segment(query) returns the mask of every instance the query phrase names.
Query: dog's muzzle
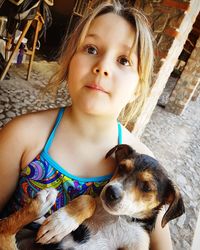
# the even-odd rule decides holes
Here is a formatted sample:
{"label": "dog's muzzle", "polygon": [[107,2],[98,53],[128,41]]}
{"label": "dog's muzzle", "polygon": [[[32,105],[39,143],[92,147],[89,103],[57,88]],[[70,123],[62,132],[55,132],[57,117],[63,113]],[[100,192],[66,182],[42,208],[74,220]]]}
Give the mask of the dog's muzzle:
{"label": "dog's muzzle", "polygon": [[110,186],[106,187],[104,194],[104,198],[105,202],[110,204],[112,205],[113,203],[113,205],[119,202],[120,200],[121,202],[122,196],[122,190],[118,187],[114,185],[108,185]]}

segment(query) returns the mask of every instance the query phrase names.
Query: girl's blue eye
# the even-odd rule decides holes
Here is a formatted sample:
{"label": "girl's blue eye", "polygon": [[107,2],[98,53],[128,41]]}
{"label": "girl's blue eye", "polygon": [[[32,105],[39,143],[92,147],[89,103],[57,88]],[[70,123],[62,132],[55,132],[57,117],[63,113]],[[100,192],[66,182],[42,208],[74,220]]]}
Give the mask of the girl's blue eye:
{"label": "girl's blue eye", "polygon": [[119,63],[125,66],[131,66],[131,64],[130,60],[125,57],[120,57],[118,60]]}
{"label": "girl's blue eye", "polygon": [[86,49],[86,51],[88,54],[97,55],[98,51],[97,53],[97,48],[96,48],[93,46],[87,46]]}

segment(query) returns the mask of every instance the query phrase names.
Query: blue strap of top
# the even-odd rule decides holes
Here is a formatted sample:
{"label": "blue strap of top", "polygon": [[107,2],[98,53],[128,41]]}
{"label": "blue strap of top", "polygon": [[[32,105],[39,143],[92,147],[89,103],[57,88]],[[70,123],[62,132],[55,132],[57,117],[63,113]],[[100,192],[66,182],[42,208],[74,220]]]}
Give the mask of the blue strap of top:
{"label": "blue strap of top", "polygon": [[122,127],[121,123],[118,122],[118,144],[122,144]]}
{"label": "blue strap of top", "polygon": [[[48,152],[52,144],[53,140],[54,139],[56,130],[59,125],[61,120],[63,116],[63,114],[65,110],[64,106],[63,108],[60,109],[56,120],[55,123],[54,127],[44,147],[44,151],[47,152]],[[122,144],[122,126],[118,121],[118,144]]]}
{"label": "blue strap of top", "polygon": [[62,118],[63,114],[65,110],[64,106],[63,108],[60,109],[56,120],[55,123],[54,127],[48,139],[47,140],[46,145],[45,143],[44,151],[48,152],[50,147],[51,147],[51,145],[55,136],[55,134],[56,130],[59,125]]}

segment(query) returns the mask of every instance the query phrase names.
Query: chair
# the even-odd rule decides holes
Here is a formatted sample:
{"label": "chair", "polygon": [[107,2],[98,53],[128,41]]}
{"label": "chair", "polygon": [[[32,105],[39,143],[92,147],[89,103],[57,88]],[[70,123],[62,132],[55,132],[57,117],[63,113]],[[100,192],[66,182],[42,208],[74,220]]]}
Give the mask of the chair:
{"label": "chair", "polygon": [[[35,16],[33,19],[29,20],[27,20],[25,25],[20,36],[19,37],[17,42],[16,43],[15,45],[14,41],[15,39],[9,35],[6,40],[5,52],[5,56],[7,63],[5,68],[2,73],[0,77],[0,80],[3,80],[7,73],[10,67],[14,57],[18,52],[23,39],[27,33],[29,29],[33,23],[34,22],[36,23],[34,33],[34,37],[32,47],[32,49],[25,49],[25,54],[29,56],[30,56],[28,66],[28,70],[26,80],[29,80],[32,67],[33,60],[34,58],[36,45],[38,38],[38,34],[40,30],[41,30],[44,23],[44,20],[41,14],[37,11]],[[11,51],[11,54],[9,58],[8,57],[8,52]]]}
{"label": "chair", "polygon": [[[26,35],[30,29],[31,27],[31,32],[32,36],[30,40],[28,38],[28,50],[26,47],[24,50],[25,54],[30,56],[29,60],[27,76],[26,80],[29,80],[37,42],[39,31],[41,36],[46,34],[46,29],[50,26],[52,22],[52,18],[51,13],[49,7],[54,5],[54,0],[9,0],[4,2],[1,6],[1,10],[3,10],[3,15],[7,16],[9,21],[7,27],[7,37],[5,37],[6,42],[5,49],[5,58],[7,62],[5,67],[0,77],[0,80],[3,80],[6,75],[13,60],[15,54],[19,53],[19,49],[21,49],[20,45],[23,44],[22,42]],[[21,32],[22,31],[20,36],[16,38],[16,30],[20,28]],[[11,54],[8,59],[8,53],[10,50]],[[23,25],[23,28],[20,26]]]}

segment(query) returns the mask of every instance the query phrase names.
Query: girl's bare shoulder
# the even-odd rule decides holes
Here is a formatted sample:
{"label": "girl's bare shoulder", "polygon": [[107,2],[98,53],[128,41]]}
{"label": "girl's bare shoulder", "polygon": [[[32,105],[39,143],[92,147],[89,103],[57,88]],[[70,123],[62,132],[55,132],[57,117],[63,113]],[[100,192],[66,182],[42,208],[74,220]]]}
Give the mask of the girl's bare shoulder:
{"label": "girl's bare shoulder", "polygon": [[7,124],[6,124],[4,128],[0,130],[0,138],[2,137],[6,138],[10,140],[19,140],[20,144],[21,145],[25,144],[30,141],[37,142],[35,141],[40,140],[41,136],[47,137],[44,135],[48,134],[52,127],[55,121],[58,111],[58,109],[53,109],[51,110],[41,111],[27,114],[16,117],[11,121]]}
{"label": "girl's bare shoulder", "polygon": [[154,157],[153,153],[151,151],[145,144],[141,142],[141,140],[132,133],[128,131],[124,126],[123,128],[123,143],[130,145],[132,148],[136,150],[136,152],[143,154],[146,154],[151,156]]}
{"label": "girl's bare shoulder", "polygon": [[54,109],[50,110],[42,111],[26,114],[15,118],[6,125],[0,132],[0,142],[1,140],[0,150],[3,155],[6,155],[7,152],[13,152],[13,158],[17,159],[20,163],[20,167],[22,168],[27,165],[27,163],[41,151],[44,146],[47,139],[54,125],[56,118],[58,114],[58,109]]}

